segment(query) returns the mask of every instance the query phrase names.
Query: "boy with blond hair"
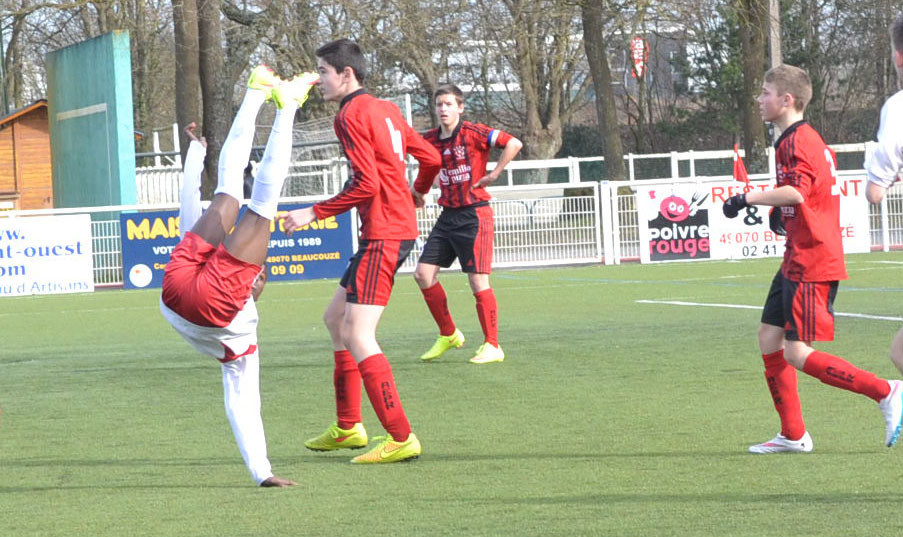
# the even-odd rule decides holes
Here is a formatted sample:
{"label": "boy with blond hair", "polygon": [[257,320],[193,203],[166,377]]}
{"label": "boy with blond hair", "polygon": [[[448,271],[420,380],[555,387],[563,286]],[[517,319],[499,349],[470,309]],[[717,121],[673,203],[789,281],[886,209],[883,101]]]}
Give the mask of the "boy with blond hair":
{"label": "boy with blond hair", "polygon": [[797,386],[796,370],[800,370],[826,384],[867,396],[878,404],[885,421],[885,446],[892,447],[899,438],[903,416],[903,382],[884,380],[836,356],[814,349],[810,342],[834,340],[833,304],[840,280],[847,279],[839,222],[839,193],[836,187],[836,164],[834,155],[817,132],[804,120],[804,111],[812,95],[811,81],[804,70],[781,64],[766,73],[758,102],[763,120],[773,122],[782,133],[775,144],[777,179],[776,187],[768,191],[755,191],[730,197],[723,205],[724,215],[733,219],[748,205],[764,205],[780,208],[781,222],[786,232],[785,254],[780,268],[773,280],[763,308],[758,338],[765,368],[765,377],[781,422],[781,431],[774,439],[748,448],[756,454],[810,452],[814,445],[803,421]]}

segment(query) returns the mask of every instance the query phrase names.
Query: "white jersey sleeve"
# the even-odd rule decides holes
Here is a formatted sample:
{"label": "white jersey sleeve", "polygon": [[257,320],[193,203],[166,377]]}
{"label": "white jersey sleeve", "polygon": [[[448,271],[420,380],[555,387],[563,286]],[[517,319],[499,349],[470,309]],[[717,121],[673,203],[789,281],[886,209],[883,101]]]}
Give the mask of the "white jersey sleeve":
{"label": "white jersey sleeve", "polygon": [[206,147],[198,141],[193,140],[190,144],[186,156],[183,168],[183,181],[180,198],[179,225],[181,238],[184,238],[186,232],[190,231],[202,214],[200,189],[201,185],[201,175],[204,169],[204,161],[206,154]]}
{"label": "white jersey sleeve", "polygon": [[239,356],[247,353],[250,348],[257,345],[257,327],[259,319],[254,299],[250,298],[227,327],[210,327],[197,325],[183,318],[164,304],[161,297],[160,309],[163,316],[184,339],[198,351],[220,360],[226,356],[226,347],[230,350],[232,355]]}
{"label": "white jersey sleeve", "polygon": [[899,91],[886,101],[881,110],[877,146],[866,165],[869,181],[886,188],[890,187],[897,179],[898,175],[903,169],[903,91]]}

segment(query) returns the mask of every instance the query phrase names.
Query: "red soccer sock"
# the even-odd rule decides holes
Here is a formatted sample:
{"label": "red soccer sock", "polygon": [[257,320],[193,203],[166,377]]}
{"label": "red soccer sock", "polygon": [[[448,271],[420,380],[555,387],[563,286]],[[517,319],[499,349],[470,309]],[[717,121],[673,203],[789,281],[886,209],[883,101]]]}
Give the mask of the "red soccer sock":
{"label": "red soccer sock", "polygon": [[485,341],[497,347],[499,346],[498,337],[498,308],[496,299],[492,287],[474,294],[476,301],[476,308],[479,320],[485,337]]}
{"label": "red soccer sock", "polygon": [[362,421],[361,412],[361,374],[350,352],[346,350],[334,351],[335,364],[334,375],[334,383],[338,426],[343,429],[350,429],[354,424]]}
{"label": "red soccer sock", "polygon": [[402,407],[401,401],[396,387],[391,367],[384,354],[380,353],[369,356],[358,364],[368,396],[381,424],[395,441],[404,442],[411,433],[411,428]]}
{"label": "red soccer sock", "polygon": [[797,385],[796,369],[789,365],[783,357],[783,349],[773,353],[762,355],[765,368],[765,376],[774,404],[775,408],[779,415],[781,423],[781,435],[791,440],[799,440],[805,433],[806,429],[803,419]]}
{"label": "red soccer sock", "polygon": [[814,351],[807,357],[803,370],[807,374],[816,378],[826,384],[864,395],[878,402],[885,398],[890,393],[890,387],[887,381],[878,377],[867,371],[858,368],[838,357],[819,351]]}
{"label": "red soccer sock", "polygon": [[420,289],[423,295],[427,305],[440,331],[440,335],[445,336],[450,336],[455,332],[456,328],[449,311],[447,303],[447,296],[440,282],[438,282],[433,285],[425,289]]}

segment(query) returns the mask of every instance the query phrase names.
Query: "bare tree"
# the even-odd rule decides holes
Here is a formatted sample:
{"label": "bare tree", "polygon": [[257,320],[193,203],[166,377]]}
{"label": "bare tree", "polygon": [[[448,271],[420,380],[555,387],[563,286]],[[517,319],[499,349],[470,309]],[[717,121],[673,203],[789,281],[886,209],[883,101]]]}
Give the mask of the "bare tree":
{"label": "bare tree", "polygon": [[752,171],[759,172],[766,170],[767,166],[765,149],[766,145],[765,129],[758,110],[757,97],[760,92],[767,60],[766,47],[769,30],[769,9],[768,0],[733,0],[738,17],[742,56],[743,86],[743,93],[740,103],[741,122],[743,134],[743,145],[745,149],[747,164]]}
{"label": "bare tree", "polygon": [[[175,118],[178,125],[187,125],[192,122],[201,121],[200,108],[200,78],[197,9],[196,0],[173,0],[172,7],[173,11],[174,43]],[[183,131],[179,129],[181,153],[183,159],[187,151],[188,141]]]}
{"label": "bare tree", "polygon": [[584,47],[593,81],[596,96],[595,105],[602,141],[603,154],[605,158],[607,178],[611,180],[623,180],[628,176],[623,159],[623,152],[607,48],[605,40],[603,19],[604,7],[602,0],[587,0],[581,4],[583,28]]}

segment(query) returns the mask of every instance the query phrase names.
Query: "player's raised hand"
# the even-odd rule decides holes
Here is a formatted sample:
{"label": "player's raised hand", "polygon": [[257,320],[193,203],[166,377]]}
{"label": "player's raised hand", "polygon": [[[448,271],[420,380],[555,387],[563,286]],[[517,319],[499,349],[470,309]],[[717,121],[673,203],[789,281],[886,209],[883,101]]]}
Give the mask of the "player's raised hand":
{"label": "player's raised hand", "polygon": [[277,487],[281,488],[286,487],[298,485],[293,481],[276,476],[272,476],[261,482],[260,487]]}
{"label": "player's raised hand", "polygon": [[190,141],[196,141],[200,143],[203,147],[207,147],[206,139],[202,135],[199,139],[194,132],[197,126],[195,122],[192,122],[183,129],[186,135]]}
{"label": "player's raised hand", "polygon": [[296,230],[309,224],[317,218],[311,206],[291,211],[284,217],[283,226],[286,234],[291,234]]}
{"label": "player's raised hand", "polygon": [[737,217],[740,210],[748,206],[746,199],[746,194],[740,194],[729,197],[724,203],[722,208],[724,216],[731,219]]}

